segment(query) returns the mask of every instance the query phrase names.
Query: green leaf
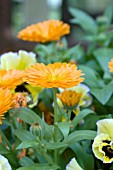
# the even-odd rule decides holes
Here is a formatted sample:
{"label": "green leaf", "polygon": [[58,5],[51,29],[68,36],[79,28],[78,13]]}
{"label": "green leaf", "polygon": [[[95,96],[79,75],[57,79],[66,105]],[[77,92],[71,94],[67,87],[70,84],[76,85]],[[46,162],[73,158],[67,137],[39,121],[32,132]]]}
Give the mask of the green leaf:
{"label": "green leaf", "polygon": [[93,140],[96,135],[96,131],[88,130],[78,130],[74,132],[69,135],[65,138],[63,142],[67,143],[68,144],[72,144],[70,143],[77,142],[78,141],[87,139],[88,140]]}
{"label": "green leaf", "polygon": [[104,12],[104,16],[107,17],[109,25],[110,24],[112,23],[113,15],[113,5],[111,4],[109,4],[105,10]]}
{"label": "green leaf", "polygon": [[32,140],[28,141],[24,141],[15,149],[21,149],[26,148],[33,147],[36,146],[34,147],[38,146],[38,143],[36,141]]}
{"label": "green leaf", "polygon": [[48,142],[45,142],[44,145],[45,148],[49,150],[61,149],[66,147],[69,146],[65,143],[57,142],[52,143]]}
{"label": "green leaf", "polygon": [[26,166],[34,164],[33,160],[26,156],[24,157],[19,160],[19,162],[21,166]]}
{"label": "green leaf", "polygon": [[21,141],[30,140],[35,140],[36,138],[32,133],[24,129],[17,129],[19,130],[15,130],[14,133]]}
{"label": "green leaf", "polygon": [[[69,61],[69,59],[73,60],[77,60],[76,61],[81,59],[84,55],[84,51],[82,47],[80,45],[76,45],[76,46],[69,48],[63,56],[63,58],[67,58]],[[70,57],[71,57],[71,58],[70,59]]]}
{"label": "green leaf", "polygon": [[104,83],[101,79],[99,75],[96,71],[91,68],[87,66],[81,65],[79,65],[79,69],[81,69],[85,75],[84,76],[85,79],[84,82],[86,84],[91,88],[96,88],[99,87],[97,88],[101,87],[100,88],[104,86]]}
{"label": "green leaf", "polygon": [[105,48],[100,48],[94,51],[94,55],[96,59],[100,65],[103,71],[107,73],[110,73],[108,66],[108,62],[113,58],[113,49]]}
{"label": "green leaf", "polygon": [[96,33],[97,31],[97,26],[95,20],[89,15],[83,11],[79,9],[75,8],[71,8],[73,7],[69,8],[70,13],[71,13],[74,18],[74,19],[71,20],[72,23],[79,24],[86,32],[91,33]]}
{"label": "green leaf", "polygon": [[[90,151],[91,153],[90,148],[91,150],[90,146],[92,144],[88,141],[85,141],[81,142],[81,144],[77,143],[74,143],[70,145],[70,148],[73,150],[76,155],[77,161],[80,165],[82,165],[81,167],[86,170],[94,170],[94,158],[92,154],[91,155]],[[89,161],[90,159],[90,163],[89,165]],[[88,150],[89,152],[89,153],[87,152]]]}
{"label": "green leaf", "polygon": [[49,125],[45,122],[44,117],[43,115],[41,125],[42,129],[42,133],[43,137],[46,141],[50,141],[53,137],[54,130],[54,126],[53,125]]}
{"label": "green leaf", "polygon": [[31,124],[38,122],[36,123],[41,123],[41,119],[36,113],[31,110],[27,108],[20,108],[12,111],[21,119],[25,122],[31,125],[33,125]]}
{"label": "green leaf", "polygon": [[1,142],[0,147],[0,154],[9,154],[10,152]]}
{"label": "green leaf", "polygon": [[99,102],[100,100],[100,104],[101,103],[104,105],[107,103],[111,96],[113,92],[113,82],[110,83],[103,88],[101,89],[93,89],[91,90],[91,94],[92,94],[96,97]]}
{"label": "green leaf", "polygon": [[36,163],[38,164],[34,164],[30,166],[18,168],[17,170],[57,170],[60,168],[56,165],[53,165],[51,166],[47,164],[42,164],[38,163],[40,164]]}
{"label": "green leaf", "polygon": [[81,111],[79,111],[81,112],[77,115],[75,117],[72,121],[72,126],[73,124],[72,130],[76,128],[74,127],[76,127],[78,123],[80,123],[81,120],[85,117],[90,114],[94,114],[94,111],[93,111],[89,109],[85,109]]}
{"label": "green leaf", "polygon": [[58,127],[61,131],[64,137],[64,138],[69,134],[70,126],[69,122],[59,122],[57,125]]}

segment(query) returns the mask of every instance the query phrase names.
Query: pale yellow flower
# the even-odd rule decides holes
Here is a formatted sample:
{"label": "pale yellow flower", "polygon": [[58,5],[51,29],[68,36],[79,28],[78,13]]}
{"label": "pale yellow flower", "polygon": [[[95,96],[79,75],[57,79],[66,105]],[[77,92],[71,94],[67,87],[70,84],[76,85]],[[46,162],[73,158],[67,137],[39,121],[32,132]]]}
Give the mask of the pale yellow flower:
{"label": "pale yellow flower", "polygon": [[66,165],[66,170],[83,170],[77,162],[75,158],[71,159],[71,160],[67,166]]}
{"label": "pale yellow flower", "polygon": [[12,169],[8,161],[4,156],[0,155],[0,170],[12,170]]}
{"label": "pale yellow flower", "polygon": [[0,68],[4,70],[16,69],[20,70],[24,70],[29,67],[33,64],[37,63],[36,62],[36,54],[32,52],[28,52],[23,50],[19,50],[17,54],[17,52],[9,52],[1,55],[1,63]]}

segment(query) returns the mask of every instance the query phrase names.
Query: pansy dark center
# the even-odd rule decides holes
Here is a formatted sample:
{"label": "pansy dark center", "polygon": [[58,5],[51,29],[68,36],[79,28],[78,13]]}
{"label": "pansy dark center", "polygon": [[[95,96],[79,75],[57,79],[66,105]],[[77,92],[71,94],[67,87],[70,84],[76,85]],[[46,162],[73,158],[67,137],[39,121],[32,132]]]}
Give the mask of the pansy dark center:
{"label": "pansy dark center", "polygon": [[102,147],[102,149],[105,153],[105,156],[109,158],[109,159],[113,158],[113,148],[112,150],[110,143],[109,145],[110,141],[105,141],[104,142],[109,144],[107,145]]}

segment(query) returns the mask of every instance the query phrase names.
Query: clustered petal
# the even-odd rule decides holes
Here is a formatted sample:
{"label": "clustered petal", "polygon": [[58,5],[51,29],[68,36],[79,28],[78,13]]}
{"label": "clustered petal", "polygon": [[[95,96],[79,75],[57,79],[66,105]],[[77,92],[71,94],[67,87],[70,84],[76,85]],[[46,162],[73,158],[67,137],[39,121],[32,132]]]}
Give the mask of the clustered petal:
{"label": "clustered petal", "polygon": [[0,87],[4,88],[13,89],[18,85],[21,85],[19,84],[23,83],[23,77],[24,73],[23,75],[24,72],[19,70],[0,70]]}
{"label": "clustered petal", "polygon": [[28,69],[25,71],[25,75],[24,80],[28,83],[34,86],[38,86],[48,88],[58,87],[65,88],[73,87],[73,86],[77,85],[85,79],[83,78],[79,77],[83,75],[83,74],[81,70],[77,70],[77,66],[75,64],[71,64],[63,63],[58,62],[58,63],[51,64],[45,65],[41,63],[42,64],[36,63],[38,64],[33,65]]}
{"label": "clustered petal", "polygon": [[68,90],[61,93],[62,94],[57,94],[57,97],[62,101],[63,105],[68,107],[72,107],[76,106],[79,102],[82,95],[82,93],[75,93],[77,92],[70,90]]}
{"label": "clustered petal", "polygon": [[61,36],[65,35],[70,33],[70,26],[68,24],[61,22],[63,21],[55,20],[47,20],[49,21],[39,22],[39,23],[28,26],[22,30],[18,33],[18,38],[23,39],[21,40],[25,40],[37,42],[41,42],[43,43],[51,41],[55,41],[59,40]]}
{"label": "clustered petal", "polygon": [[12,96],[11,92],[7,89],[4,89],[0,88],[0,100],[1,98],[0,102],[0,124],[2,124],[2,121],[1,120],[4,119],[4,113],[5,113],[11,108],[13,103]]}

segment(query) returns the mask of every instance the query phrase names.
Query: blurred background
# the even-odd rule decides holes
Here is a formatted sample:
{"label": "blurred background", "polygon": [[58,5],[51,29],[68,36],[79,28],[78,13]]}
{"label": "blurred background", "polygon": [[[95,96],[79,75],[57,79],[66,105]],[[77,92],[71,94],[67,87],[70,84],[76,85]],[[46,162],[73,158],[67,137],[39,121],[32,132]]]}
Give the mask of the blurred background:
{"label": "blurred background", "polygon": [[72,46],[78,43],[81,33],[80,29],[76,26],[70,23],[70,20],[72,17],[68,9],[70,7],[75,7],[84,10],[94,18],[102,14],[105,9],[109,4],[113,3],[113,0],[0,0],[0,54],[1,54],[8,51],[16,51],[20,49],[27,50],[29,51],[33,49],[35,45],[35,43],[28,42],[22,41],[16,38],[18,31],[19,31],[28,25],[36,23],[44,20],[51,19],[58,19],[70,24],[71,28],[71,34],[67,36],[68,42],[69,42],[69,46]]}

